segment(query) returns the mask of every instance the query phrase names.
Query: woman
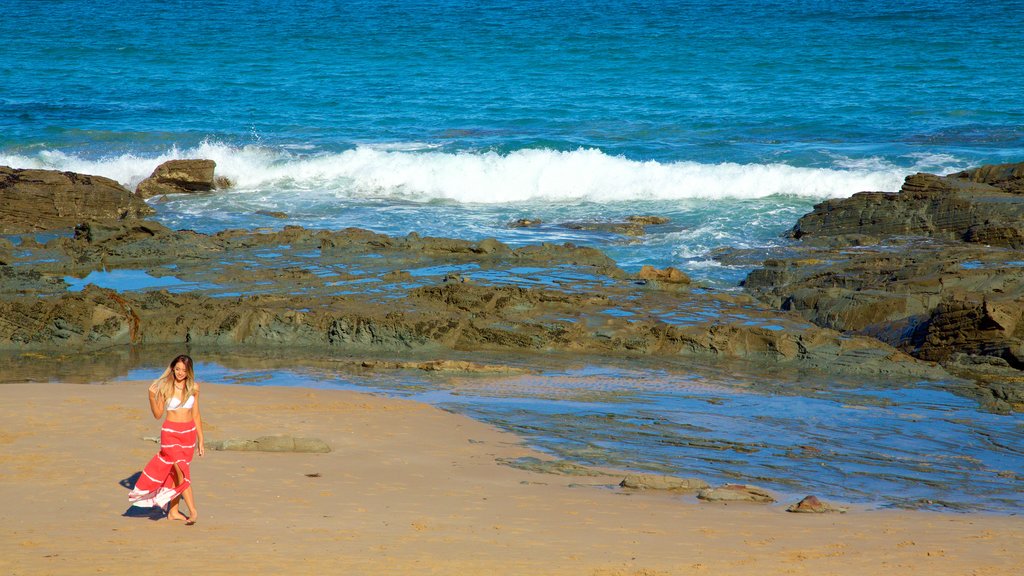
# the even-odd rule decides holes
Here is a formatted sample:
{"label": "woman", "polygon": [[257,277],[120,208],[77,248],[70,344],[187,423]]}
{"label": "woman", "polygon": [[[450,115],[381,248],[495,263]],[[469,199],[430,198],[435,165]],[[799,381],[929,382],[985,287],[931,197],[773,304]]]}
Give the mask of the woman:
{"label": "woman", "polygon": [[[199,403],[199,386],[194,379],[193,361],[188,355],[180,355],[173,360],[163,374],[149,386],[149,404],[154,417],[160,419],[166,412],[166,420],[161,428],[160,451],[146,466],[129,495],[129,500],[134,506],[147,507],[158,506],[162,508],[168,506],[167,517],[173,520],[185,520],[187,525],[194,525],[198,519],[198,512],[194,502],[190,479],[190,464],[197,446],[199,455],[204,456],[203,435]],[[178,509],[180,498],[184,498],[191,515],[186,518]]]}

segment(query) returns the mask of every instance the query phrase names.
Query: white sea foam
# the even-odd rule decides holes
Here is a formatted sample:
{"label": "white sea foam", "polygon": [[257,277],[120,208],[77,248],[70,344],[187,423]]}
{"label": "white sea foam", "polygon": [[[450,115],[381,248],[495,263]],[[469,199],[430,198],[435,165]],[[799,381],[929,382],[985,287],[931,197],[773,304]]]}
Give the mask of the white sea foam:
{"label": "white sea foam", "polygon": [[389,197],[415,201],[443,199],[466,203],[505,203],[533,200],[556,201],[587,200],[597,202],[686,199],[755,198],[784,194],[817,198],[844,197],[863,190],[897,190],[909,169],[879,161],[838,164],[836,168],[805,168],[779,164],[756,164],[638,161],[610,155],[594,148],[565,151],[525,149],[503,154],[492,152],[468,152],[452,153],[422,149],[422,145],[362,146],[339,153],[312,154],[260,146],[235,147],[208,141],[190,150],[173,148],[160,155],[144,157],[129,154],[97,160],[47,150],[31,155],[0,155],[0,164],[26,168],[50,168],[102,175],[133,187],[162,162],[176,158],[208,158],[217,161],[217,173],[234,181],[239,189],[273,193],[276,189],[340,197]]}

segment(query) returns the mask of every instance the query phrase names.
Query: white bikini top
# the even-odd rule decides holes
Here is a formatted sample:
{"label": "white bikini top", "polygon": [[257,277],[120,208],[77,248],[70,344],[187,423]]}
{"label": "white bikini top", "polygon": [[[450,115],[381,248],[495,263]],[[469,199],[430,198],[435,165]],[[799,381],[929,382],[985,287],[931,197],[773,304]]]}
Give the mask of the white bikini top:
{"label": "white bikini top", "polygon": [[172,397],[167,403],[167,410],[186,409],[190,409],[194,404],[195,396],[191,395],[182,405],[177,398]]}

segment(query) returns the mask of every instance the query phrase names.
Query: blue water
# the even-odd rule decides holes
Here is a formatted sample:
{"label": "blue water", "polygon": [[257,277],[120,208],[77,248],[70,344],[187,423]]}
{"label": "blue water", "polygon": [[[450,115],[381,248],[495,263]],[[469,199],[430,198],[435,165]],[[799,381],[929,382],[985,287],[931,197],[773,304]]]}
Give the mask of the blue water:
{"label": "blue water", "polygon": [[[235,187],[219,194],[152,199],[156,219],[170,226],[207,232],[236,227],[362,227],[387,233],[499,239],[514,245],[552,240],[599,246],[628,271],[645,264],[679,267],[700,282],[732,290],[750,269],[719,264],[713,253],[723,246],[764,249],[787,243],[779,236],[818,201],[866,190],[897,190],[908,172],[946,173],[982,164],[1024,160],[1024,5],[1018,1],[776,1],[448,1],[140,0],[125,2],[7,0],[0,18],[0,165],[62,169],[109,176],[132,188],[165,159],[210,157]],[[637,213],[670,218],[640,238],[571,229],[566,223],[619,221]],[[829,442],[867,453],[892,429],[857,420],[853,440],[836,431],[823,433]],[[1020,431],[1019,421],[974,414],[979,429]],[[823,492],[869,499],[868,492],[898,486],[869,484]],[[666,404],[658,419],[696,412],[688,401]],[[494,403],[466,409],[521,425]],[[995,501],[1016,489],[990,467]],[[935,412],[962,413],[965,401],[946,394]],[[672,460],[649,441],[636,459]],[[864,470],[850,469],[836,476],[807,474],[837,485]],[[543,220],[537,228],[508,228],[519,217]],[[935,427],[970,441],[958,424]],[[532,410],[525,420],[542,424],[544,410]],[[255,214],[259,209],[286,212],[284,219]],[[831,409],[845,422],[842,404],[825,403]],[[936,497],[956,500],[948,484]],[[785,456],[768,464],[791,467]]]}
{"label": "blue water", "polygon": [[[1023,45],[1020,2],[974,2],[968,9],[950,0],[919,2],[588,2],[324,1],[184,2],[142,0],[129,3],[7,1],[0,29],[0,165],[67,169],[110,176],[132,188],[165,159],[208,156],[237,187],[228,194],[158,204],[159,218],[169,225],[210,231],[231,227],[301,225],[334,228],[358,224],[381,232],[500,238],[506,242],[567,241],[604,246],[626,268],[675,265],[712,284],[734,285],[747,271],[723,268],[706,255],[719,246],[768,247],[817,201],[865,190],[897,190],[905,174],[920,170],[944,173],[980,164],[1024,160]],[[637,241],[567,230],[558,224],[579,220],[616,220],[638,212],[669,216],[674,224]],[[510,231],[506,225],[515,218],[541,218],[546,228]],[[260,209],[287,212],[284,220],[253,214]]]}
{"label": "blue water", "polygon": [[[231,227],[301,225],[334,228],[357,225],[392,234],[418,233],[475,238],[494,236],[511,243],[569,241],[603,246],[627,270],[645,264],[677,266],[714,285],[735,285],[747,271],[720,267],[707,255],[720,246],[767,247],[815,202],[864,190],[895,190],[910,171],[944,172],[1024,158],[1024,83],[1020,2],[975,2],[968,10],[949,0],[922,2],[583,2],[358,2],[108,2],[6,2],[0,32],[0,164],[73,170],[110,176],[132,188],[163,160],[179,157],[212,157],[237,188],[217,196],[160,203],[158,218],[171,226],[210,231]],[[583,220],[613,221],[638,212],[665,215],[674,223],[637,241],[567,230],[561,223]],[[546,227],[511,232],[506,224],[517,218],[542,218]],[[261,209],[287,212],[287,220],[253,214]]]}

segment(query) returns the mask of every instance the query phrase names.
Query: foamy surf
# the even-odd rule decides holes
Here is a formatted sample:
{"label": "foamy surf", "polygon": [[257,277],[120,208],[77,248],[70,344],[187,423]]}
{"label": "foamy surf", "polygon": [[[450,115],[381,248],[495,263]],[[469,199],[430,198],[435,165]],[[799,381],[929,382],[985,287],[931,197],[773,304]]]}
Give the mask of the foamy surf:
{"label": "foamy surf", "polygon": [[[838,158],[832,168],[797,167],[784,164],[755,164],[641,161],[613,155],[590,147],[565,152],[547,149],[524,149],[502,154],[494,152],[441,152],[425,146],[363,145],[338,153],[313,153],[257,146],[236,147],[211,141],[189,149],[172,148],[157,156],[121,155],[96,160],[47,149],[32,155],[0,155],[0,164],[23,168],[47,168],[102,175],[133,188],[160,163],[175,158],[209,158],[217,161],[218,173],[234,181],[239,189],[272,193],[276,190],[349,198],[390,198],[421,202],[435,200],[494,204],[530,201],[587,201],[599,203],[636,200],[713,199],[719,198],[752,199],[781,195],[820,198],[845,197],[863,190],[898,190],[906,174],[917,167],[901,167],[881,160],[852,164]],[[955,158],[945,158],[941,169],[958,169]]]}

